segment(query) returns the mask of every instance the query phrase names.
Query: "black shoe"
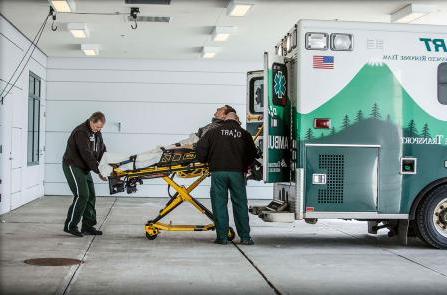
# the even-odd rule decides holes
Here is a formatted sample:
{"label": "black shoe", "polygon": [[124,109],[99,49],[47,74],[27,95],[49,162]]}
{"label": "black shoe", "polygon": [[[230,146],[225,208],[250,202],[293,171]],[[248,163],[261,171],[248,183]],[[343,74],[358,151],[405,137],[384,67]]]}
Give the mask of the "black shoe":
{"label": "black shoe", "polygon": [[69,229],[65,227],[64,228],[64,232],[71,234],[78,237],[83,237],[83,235],[78,229],[78,228]]}
{"label": "black shoe", "polygon": [[215,244],[226,245],[228,244],[228,240],[226,239],[221,239],[217,238],[214,242]]}
{"label": "black shoe", "polygon": [[254,245],[254,241],[250,238],[248,239],[241,239],[240,244],[243,245]]}
{"label": "black shoe", "polygon": [[88,227],[90,228],[82,228],[81,230],[82,234],[87,235],[101,235],[103,234],[102,231],[98,230],[93,227]]}

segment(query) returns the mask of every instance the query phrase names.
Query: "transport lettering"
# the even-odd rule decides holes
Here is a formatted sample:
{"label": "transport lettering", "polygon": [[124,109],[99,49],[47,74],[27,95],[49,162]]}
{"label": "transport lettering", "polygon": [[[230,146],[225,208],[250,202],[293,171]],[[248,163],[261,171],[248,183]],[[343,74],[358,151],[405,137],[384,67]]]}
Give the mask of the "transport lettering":
{"label": "transport lettering", "polygon": [[232,130],[228,130],[224,129],[225,130],[221,130],[222,135],[225,136],[231,136],[235,138],[239,138],[242,137],[242,133],[241,132],[236,130],[237,129]]}
{"label": "transport lettering", "polygon": [[438,145],[443,144],[443,140],[444,136],[442,135],[437,135],[433,138],[427,137],[402,137],[402,144],[419,144]]}

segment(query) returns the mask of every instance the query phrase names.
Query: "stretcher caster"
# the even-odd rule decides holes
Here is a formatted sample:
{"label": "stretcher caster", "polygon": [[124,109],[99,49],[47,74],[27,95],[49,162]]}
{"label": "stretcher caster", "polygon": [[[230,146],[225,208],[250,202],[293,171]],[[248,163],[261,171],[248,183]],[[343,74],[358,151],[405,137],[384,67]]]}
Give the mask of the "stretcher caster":
{"label": "stretcher caster", "polygon": [[230,240],[230,242],[234,240],[235,236],[235,232],[234,232],[233,228],[230,227],[228,233],[227,238],[229,242]]}
{"label": "stretcher caster", "polygon": [[159,230],[156,228],[150,227],[146,227],[146,238],[150,240],[152,240],[156,239],[159,233]]}

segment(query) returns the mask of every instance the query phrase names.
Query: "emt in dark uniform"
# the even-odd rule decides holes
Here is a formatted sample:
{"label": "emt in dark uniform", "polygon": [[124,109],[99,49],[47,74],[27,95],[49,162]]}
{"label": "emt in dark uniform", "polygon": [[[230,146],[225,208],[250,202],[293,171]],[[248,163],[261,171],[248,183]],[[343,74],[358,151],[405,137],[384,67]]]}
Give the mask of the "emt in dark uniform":
{"label": "emt in dark uniform", "polygon": [[[102,129],[105,123],[105,115],[100,112],[96,112],[91,115],[89,119],[74,129],[68,139],[65,153],[63,157],[63,170],[71,191],[75,197],[68,211],[64,227],[64,231],[73,235],[80,237],[84,235],[102,235],[101,231],[94,228],[97,222],[96,219],[95,200],[96,198],[94,186],[90,171],[99,174],[98,164],[106,150],[100,130]],[[82,216],[82,222],[81,233],[78,229],[78,224],[81,220]],[[108,178],[99,175],[102,180],[106,181]]]}
{"label": "emt in dark uniform", "polygon": [[197,142],[196,151],[200,162],[209,163],[209,168],[211,172],[211,192],[212,210],[214,215],[217,237],[214,243],[221,244],[228,244],[227,236],[229,229],[229,221],[227,204],[228,202],[228,191],[230,192],[233,209],[235,225],[242,244],[249,245],[253,245],[254,243],[250,236],[250,232],[248,211],[246,189],[246,182],[244,174],[255,159],[257,152],[255,145],[251,136],[247,131],[242,128],[235,113],[229,113],[223,123],[219,126],[209,131]]}

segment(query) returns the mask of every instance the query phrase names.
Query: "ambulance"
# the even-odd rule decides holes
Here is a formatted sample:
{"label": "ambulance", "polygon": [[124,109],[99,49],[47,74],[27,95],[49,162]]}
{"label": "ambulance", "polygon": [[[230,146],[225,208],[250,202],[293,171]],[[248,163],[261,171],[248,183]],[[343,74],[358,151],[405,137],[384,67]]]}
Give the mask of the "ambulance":
{"label": "ambulance", "polygon": [[330,21],[300,20],[270,52],[264,53],[264,70],[247,73],[247,128],[252,131],[264,130],[256,141],[262,154],[259,173],[265,183],[272,183],[274,187],[273,201],[269,205],[251,208],[252,212],[264,220],[272,222],[302,220],[314,224],[320,219],[338,219],[367,221],[369,233],[376,234],[379,229],[387,228],[390,236],[396,235],[405,244],[409,236],[416,236],[435,248],[447,249],[447,26]]}

